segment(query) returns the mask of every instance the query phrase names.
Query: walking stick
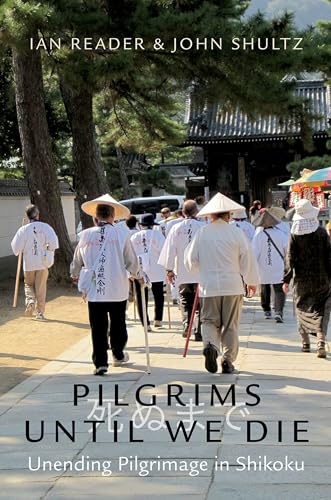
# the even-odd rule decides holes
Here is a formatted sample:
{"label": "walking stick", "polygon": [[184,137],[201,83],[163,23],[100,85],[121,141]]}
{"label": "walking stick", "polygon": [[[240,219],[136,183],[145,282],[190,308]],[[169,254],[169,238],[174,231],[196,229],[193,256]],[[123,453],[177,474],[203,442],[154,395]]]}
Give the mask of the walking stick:
{"label": "walking stick", "polygon": [[188,330],[183,354],[183,357],[186,357],[187,352],[193,325],[196,311],[198,306],[199,294],[198,284],[196,289],[193,306]]}
{"label": "walking stick", "polygon": [[13,302],[13,306],[11,307],[16,308],[17,306],[18,295],[19,289],[19,285],[21,269],[22,262],[23,252],[19,252],[18,258],[16,275],[15,286]]}
{"label": "walking stick", "polygon": [[[13,306],[11,307],[16,308],[17,306],[18,297],[19,287],[19,283],[21,270],[22,262],[23,252],[19,252],[18,258],[16,275],[15,284],[14,296],[13,301]],[[25,225],[25,217],[24,219],[23,217],[21,226]]]}
{"label": "walking stick", "polygon": [[143,316],[143,322],[145,338],[146,357],[147,363],[147,373],[149,374],[151,373],[149,348],[148,335],[147,314],[146,310],[145,289],[146,285],[147,284],[143,283],[140,285],[141,291],[142,308]]}
{"label": "walking stick", "polygon": [[168,321],[168,326],[170,330],[171,328],[171,321],[170,304],[170,285],[168,282],[166,285],[166,293],[167,303]]}
{"label": "walking stick", "polygon": [[133,293],[133,299],[134,315],[134,319],[135,323],[137,319],[136,308],[136,286],[134,281],[132,282],[133,288],[132,287]]}

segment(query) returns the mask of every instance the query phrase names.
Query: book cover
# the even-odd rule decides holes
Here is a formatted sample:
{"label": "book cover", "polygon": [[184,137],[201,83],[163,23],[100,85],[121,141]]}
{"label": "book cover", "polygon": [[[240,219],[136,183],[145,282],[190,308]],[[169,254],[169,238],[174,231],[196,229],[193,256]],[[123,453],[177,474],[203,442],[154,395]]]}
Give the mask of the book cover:
{"label": "book cover", "polygon": [[[201,342],[194,313],[188,325],[195,295],[191,292],[189,308],[176,288],[165,285],[162,321],[154,307],[155,287],[148,292],[150,326],[140,313],[133,285],[126,312],[116,305],[112,323],[126,313],[128,359],[123,364],[108,350],[108,374],[94,376],[90,327],[91,309],[69,281],[69,268],[77,242],[84,240],[84,229],[92,226],[91,214],[80,206],[110,192],[113,205],[133,214],[144,225],[143,214],[149,212],[168,241],[170,254],[182,237],[168,239],[175,229],[175,212],[182,208],[182,198],[195,200],[200,210],[219,191],[231,201],[231,210],[247,209],[234,225],[242,226],[255,199],[264,207],[275,207],[270,216],[278,218],[300,198],[307,198],[320,209],[319,221],[323,226],[328,219],[328,178],[290,190],[289,177],[298,178],[302,168],[331,168],[329,151],[330,109],[330,2],[322,0],[297,3],[289,0],[155,1],[5,0],[0,3],[0,207],[0,338],[2,358],[0,388],[0,497],[8,499],[145,498],[249,499],[329,499],[330,437],[328,418],[331,391],[329,354],[321,355],[321,339],[311,336],[305,347],[298,331],[300,320],[292,293],[288,294],[280,322],[277,310],[266,311],[259,293],[243,299],[239,332],[239,352],[228,365],[208,347],[203,326]],[[38,283],[26,271],[24,248],[11,244],[15,235],[39,219],[54,230],[58,239],[54,264]],[[105,293],[107,270],[95,272],[97,293]],[[171,280],[179,269],[164,267],[164,282]],[[217,328],[225,352],[229,347],[222,324]],[[214,253],[207,240],[201,247],[213,263]],[[31,203],[39,207],[38,217],[24,210]],[[201,225],[216,211],[204,209]],[[226,260],[214,261],[214,277]],[[158,251],[154,239],[145,252]],[[110,288],[119,294],[121,286],[117,280]],[[314,261],[319,250],[307,250]],[[231,310],[227,301],[221,318]],[[183,248],[176,259],[185,261]],[[268,305],[278,305],[275,294]],[[323,309],[324,327],[329,311]],[[273,247],[269,240],[269,261]]]}

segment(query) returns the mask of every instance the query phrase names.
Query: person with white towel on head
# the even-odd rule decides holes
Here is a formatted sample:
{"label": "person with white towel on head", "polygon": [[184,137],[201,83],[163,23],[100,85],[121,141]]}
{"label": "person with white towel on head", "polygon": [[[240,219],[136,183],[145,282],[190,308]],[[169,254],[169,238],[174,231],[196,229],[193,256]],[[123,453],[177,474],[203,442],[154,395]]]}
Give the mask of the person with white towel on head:
{"label": "person with white towel on head", "polygon": [[[153,227],[159,224],[154,219],[153,214],[143,214],[140,223],[141,230],[131,236],[131,242],[142,267],[143,271],[148,278],[154,298],[154,326],[159,329],[162,325],[164,302],[163,286],[165,278],[165,271],[157,262],[164,243],[165,239],[161,232]],[[141,284],[136,279],[135,283],[136,287],[136,296],[139,317],[143,325],[143,313],[141,293]],[[145,293],[148,331],[152,331],[148,314],[148,286],[145,286]]]}
{"label": "person with white towel on head", "polygon": [[[158,261],[167,271],[167,278],[171,284],[175,280],[178,287],[181,308],[183,316],[183,337],[185,338],[187,334],[193,307],[194,299],[199,280],[199,272],[188,272],[185,267],[184,262],[184,251],[198,230],[206,224],[202,221],[197,219],[196,216],[198,212],[197,203],[193,200],[186,200],[183,207],[183,211],[185,218],[171,229],[167,237]],[[198,326],[195,332],[195,341],[201,341],[200,325],[199,314],[198,315]]]}

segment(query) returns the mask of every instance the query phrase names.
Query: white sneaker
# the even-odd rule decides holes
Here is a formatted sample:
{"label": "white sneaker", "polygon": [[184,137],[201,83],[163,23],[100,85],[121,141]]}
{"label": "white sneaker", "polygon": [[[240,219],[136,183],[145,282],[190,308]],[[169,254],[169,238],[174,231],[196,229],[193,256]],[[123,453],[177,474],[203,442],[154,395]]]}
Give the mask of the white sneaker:
{"label": "white sneaker", "polygon": [[283,323],[283,318],[281,313],[276,313],[274,316],[274,318],[277,324],[278,323]]}
{"label": "white sneaker", "polygon": [[26,305],[25,314],[26,317],[32,317],[35,307],[35,304],[32,302],[31,302]]}
{"label": "white sneaker", "polygon": [[154,327],[159,328],[163,327],[162,326],[162,322],[159,320],[155,320],[154,323]]}
{"label": "white sneaker", "polygon": [[38,321],[46,321],[46,319],[44,315],[43,314],[43,313],[38,312],[35,317],[34,319]]}
{"label": "white sneaker", "polygon": [[129,361],[129,354],[125,351],[124,350],[124,355],[123,359],[119,360],[113,356],[113,359],[112,366],[116,367],[121,366]]}
{"label": "white sneaker", "polygon": [[149,324],[147,327],[147,331],[150,332],[152,332],[153,331],[151,326]]}
{"label": "white sneaker", "polygon": [[107,374],[108,368],[108,367],[103,366],[96,368],[94,371],[94,375],[103,376],[106,372]]}

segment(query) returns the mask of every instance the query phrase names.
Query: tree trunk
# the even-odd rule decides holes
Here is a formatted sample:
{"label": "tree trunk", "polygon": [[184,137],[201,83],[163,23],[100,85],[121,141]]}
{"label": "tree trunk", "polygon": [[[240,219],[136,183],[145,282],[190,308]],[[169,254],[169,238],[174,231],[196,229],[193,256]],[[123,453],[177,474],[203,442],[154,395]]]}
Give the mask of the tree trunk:
{"label": "tree trunk", "polygon": [[[73,144],[74,185],[77,195],[79,206],[85,201],[91,200],[108,192],[109,188],[101,161],[99,148],[96,140],[94,123],[93,118],[93,96],[87,89],[83,88],[75,89],[68,84],[62,76],[60,82],[61,92],[72,132]],[[80,210],[80,214],[83,228],[91,227],[94,224],[92,218]]]}
{"label": "tree trunk", "polygon": [[126,158],[121,148],[117,147],[116,148],[116,152],[118,161],[120,177],[123,191],[123,198],[127,200],[130,196],[130,191],[127,173],[128,164],[127,163]]}
{"label": "tree trunk", "polygon": [[55,252],[55,263],[52,269],[52,276],[59,281],[67,279],[69,268],[73,253],[67,230],[61,202],[55,162],[52,153],[44,102],[41,56],[40,51],[29,50],[25,52],[13,49],[13,61],[16,90],[16,105],[19,130],[22,147],[23,158],[25,166],[31,202],[37,205],[40,211],[41,219],[53,227],[59,239],[60,249]]}

